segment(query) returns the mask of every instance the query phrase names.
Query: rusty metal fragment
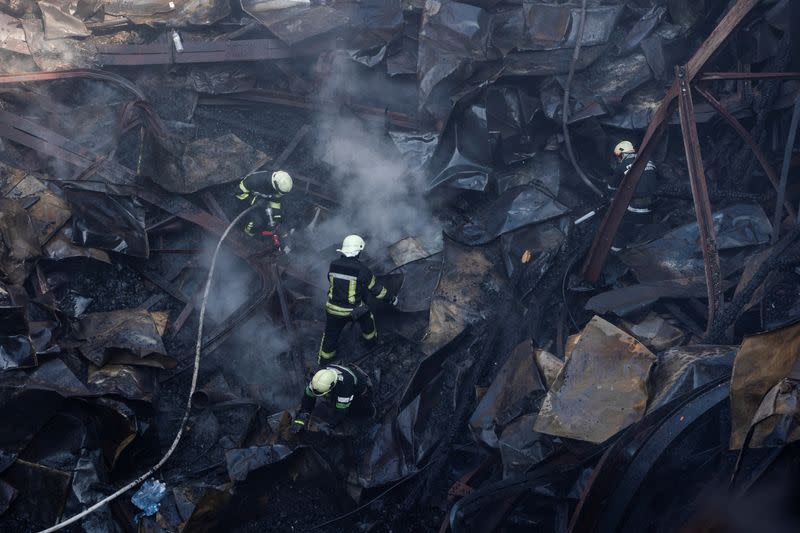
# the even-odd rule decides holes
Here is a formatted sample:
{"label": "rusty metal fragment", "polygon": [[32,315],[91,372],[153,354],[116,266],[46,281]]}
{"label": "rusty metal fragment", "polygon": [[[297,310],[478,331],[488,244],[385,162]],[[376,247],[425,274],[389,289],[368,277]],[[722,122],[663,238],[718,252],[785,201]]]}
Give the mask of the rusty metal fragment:
{"label": "rusty metal fragment", "polygon": [[[800,358],[800,322],[778,330],[753,336],[746,337],[739,350],[734,364],[730,395],[732,427],[730,441],[730,449],[741,448],[758,410],[768,392],[785,378],[790,377]],[[749,447],[759,447],[763,445],[766,437],[775,429],[774,424],[763,424],[756,428]],[[800,438],[800,432],[795,431],[792,439]]]}
{"label": "rusty metal fragment", "polygon": [[624,428],[641,419],[644,414],[648,397],[648,377],[656,358],[648,349],[634,338],[596,315],[583,330],[580,338],[565,363],[564,367],[543,401],[534,429],[542,433],[597,443],[602,443]]}
{"label": "rusty metal fragment", "polygon": [[684,145],[696,216],[698,222],[701,248],[703,255],[708,297],[708,314],[707,331],[715,321],[717,314],[723,305],[722,280],[712,211],[707,187],[694,112],[690,86],[686,77],[686,67],[676,67],[676,78],[679,83],[679,112]]}

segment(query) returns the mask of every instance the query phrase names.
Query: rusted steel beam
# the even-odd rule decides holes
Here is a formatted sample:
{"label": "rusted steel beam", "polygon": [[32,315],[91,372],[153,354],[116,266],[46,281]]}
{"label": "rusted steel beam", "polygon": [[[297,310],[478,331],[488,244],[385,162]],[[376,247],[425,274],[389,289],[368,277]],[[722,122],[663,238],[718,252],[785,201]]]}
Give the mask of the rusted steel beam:
{"label": "rusted steel beam", "polygon": [[85,78],[101,80],[115,83],[130,92],[140,100],[145,100],[145,95],[135,84],[123,77],[106,71],[90,69],[73,69],[69,70],[43,72],[8,74],[4,74],[0,75],[0,84],[8,84],[30,82],[48,81],[77,78]]}
{"label": "rusted steel beam", "polygon": [[[764,154],[746,129],[709,91],[695,84],[694,88],[733,128],[751,149],[774,187],[779,191],[779,178]],[[794,214],[794,209],[789,202],[785,202],[785,206],[789,213]]]}
{"label": "rusted steel beam", "polygon": [[[593,282],[598,280],[602,272],[611,244],[634,193],[645,167],[653,152],[655,143],[659,140],[671,113],[673,104],[679,93],[679,85],[676,79],[655,112],[640,146],[636,160],[628,173],[624,176],[596,234],[582,272],[585,279]],[[747,14],[758,4],[759,0],[738,0],[728,12],[688,62],[685,77],[687,83],[691,82]]]}
{"label": "rusted steel beam", "polygon": [[[773,223],[773,231],[770,243],[775,244],[779,238],[782,215],[781,206],[784,204],[789,171],[794,144],[800,116],[800,92],[796,97],[786,145],[785,148],[780,180],[776,202],[776,206]],[[791,206],[787,203],[787,211],[791,214]]]}
{"label": "rusted steel beam", "polygon": [[251,39],[249,40],[198,42],[186,41],[182,42],[183,50],[179,52],[175,50],[172,41],[162,43],[135,45],[126,44],[116,45],[98,45],[98,60],[102,65],[129,66],[227,62],[240,61],[251,61],[285,59],[300,55],[300,51],[290,49],[278,39]]}
{"label": "rusted steel beam", "polygon": [[697,79],[701,81],[734,80],[749,80],[772,79],[800,79],[800,72],[714,72],[700,75]]}
{"label": "rusted steel beam", "polygon": [[709,199],[694,111],[690,85],[686,77],[686,67],[676,67],[676,77],[679,83],[679,114],[695,211],[699,229],[700,241],[704,262],[708,299],[708,319],[705,331],[709,330],[722,306],[722,278],[717,247],[713,216]]}

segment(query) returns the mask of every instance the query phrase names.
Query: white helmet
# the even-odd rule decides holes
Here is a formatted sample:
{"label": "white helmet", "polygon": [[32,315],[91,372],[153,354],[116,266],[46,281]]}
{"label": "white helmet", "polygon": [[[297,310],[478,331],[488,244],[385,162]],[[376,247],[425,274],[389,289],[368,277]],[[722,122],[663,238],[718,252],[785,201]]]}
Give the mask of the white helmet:
{"label": "white helmet", "polygon": [[635,149],[633,145],[630,141],[622,141],[616,145],[613,152],[616,157],[620,157],[624,153],[635,153]]}
{"label": "white helmet", "polygon": [[335,370],[328,368],[323,368],[315,373],[311,382],[311,387],[312,393],[316,396],[323,396],[329,393],[338,378],[338,374]]}
{"label": "white helmet", "polygon": [[274,189],[282,193],[289,193],[292,189],[293,185],[293,181],[290,175],[285,171],[280,170],[272,173],[271,182]]}
{"label": "white helmet", "polygon": [[344,238],[341,248],[336,250],[347,257],[356,257],[365,247],[365,242],[362,237],[355,235],[349,235]]}

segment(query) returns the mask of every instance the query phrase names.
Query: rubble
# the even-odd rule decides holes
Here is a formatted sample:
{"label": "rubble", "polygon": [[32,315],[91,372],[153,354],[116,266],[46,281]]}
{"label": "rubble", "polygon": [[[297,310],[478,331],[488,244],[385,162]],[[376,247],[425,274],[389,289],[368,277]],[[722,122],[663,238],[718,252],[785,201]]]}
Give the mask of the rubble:
{"label": "rubble", "polygon": [[[798,469],[800,270],[800,190],[796,138],[800,109],[796,3],[785,0],[613,0],[361,0],[37,1],[0,1],[0,455],[0,531],[13,531],[433,531],[530,530],[560,532],[733,529],[796,529],[796,485],[784,474]],[[293,432],[304,387],[317,368],[328,287],[326,269],[344,235],[364,236],[363,259],[395,303],[367,302],[375,317],[379,341],[366,347],[348,323],[333,362],[358,366],[373,386],[339,421],[335,406],[319,405],[300,434]],[[251,173],[268,181],[277,169],[290,173],[293,187],[270,207],[268,232],[251,237],[238,216],[265,201],[238,182]],[[631,142],[637,155],[613,189],[614,145]],[[645,169],[656,169],[656,187],[636,189]]]}

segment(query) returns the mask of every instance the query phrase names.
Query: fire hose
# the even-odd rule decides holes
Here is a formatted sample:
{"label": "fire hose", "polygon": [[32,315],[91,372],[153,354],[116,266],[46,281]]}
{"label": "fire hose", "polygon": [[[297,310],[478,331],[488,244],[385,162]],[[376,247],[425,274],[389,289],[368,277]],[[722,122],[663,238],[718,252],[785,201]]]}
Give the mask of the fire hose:
{"label": "fire hose", "polygon": [[223,242],[233,227],[249,212],[260,205],[256,203],[243,211],[231,222],[222,234],[217,244],[213,255],[206,282],[202,299],[199,316],[192,381],[184,413],[177,433],[170,447],[161,459],[152,467],[140,476],[110,495],[70,518],[46,529],[40,531],[37,533],[49,533],[57,531],[84,518],[143,482],[166,463],[176,449],[183,435],[192,405],[192,397],[196,390],[198,378],[202,343],[202,337],[206,308],[213,276],[219,251]]}

